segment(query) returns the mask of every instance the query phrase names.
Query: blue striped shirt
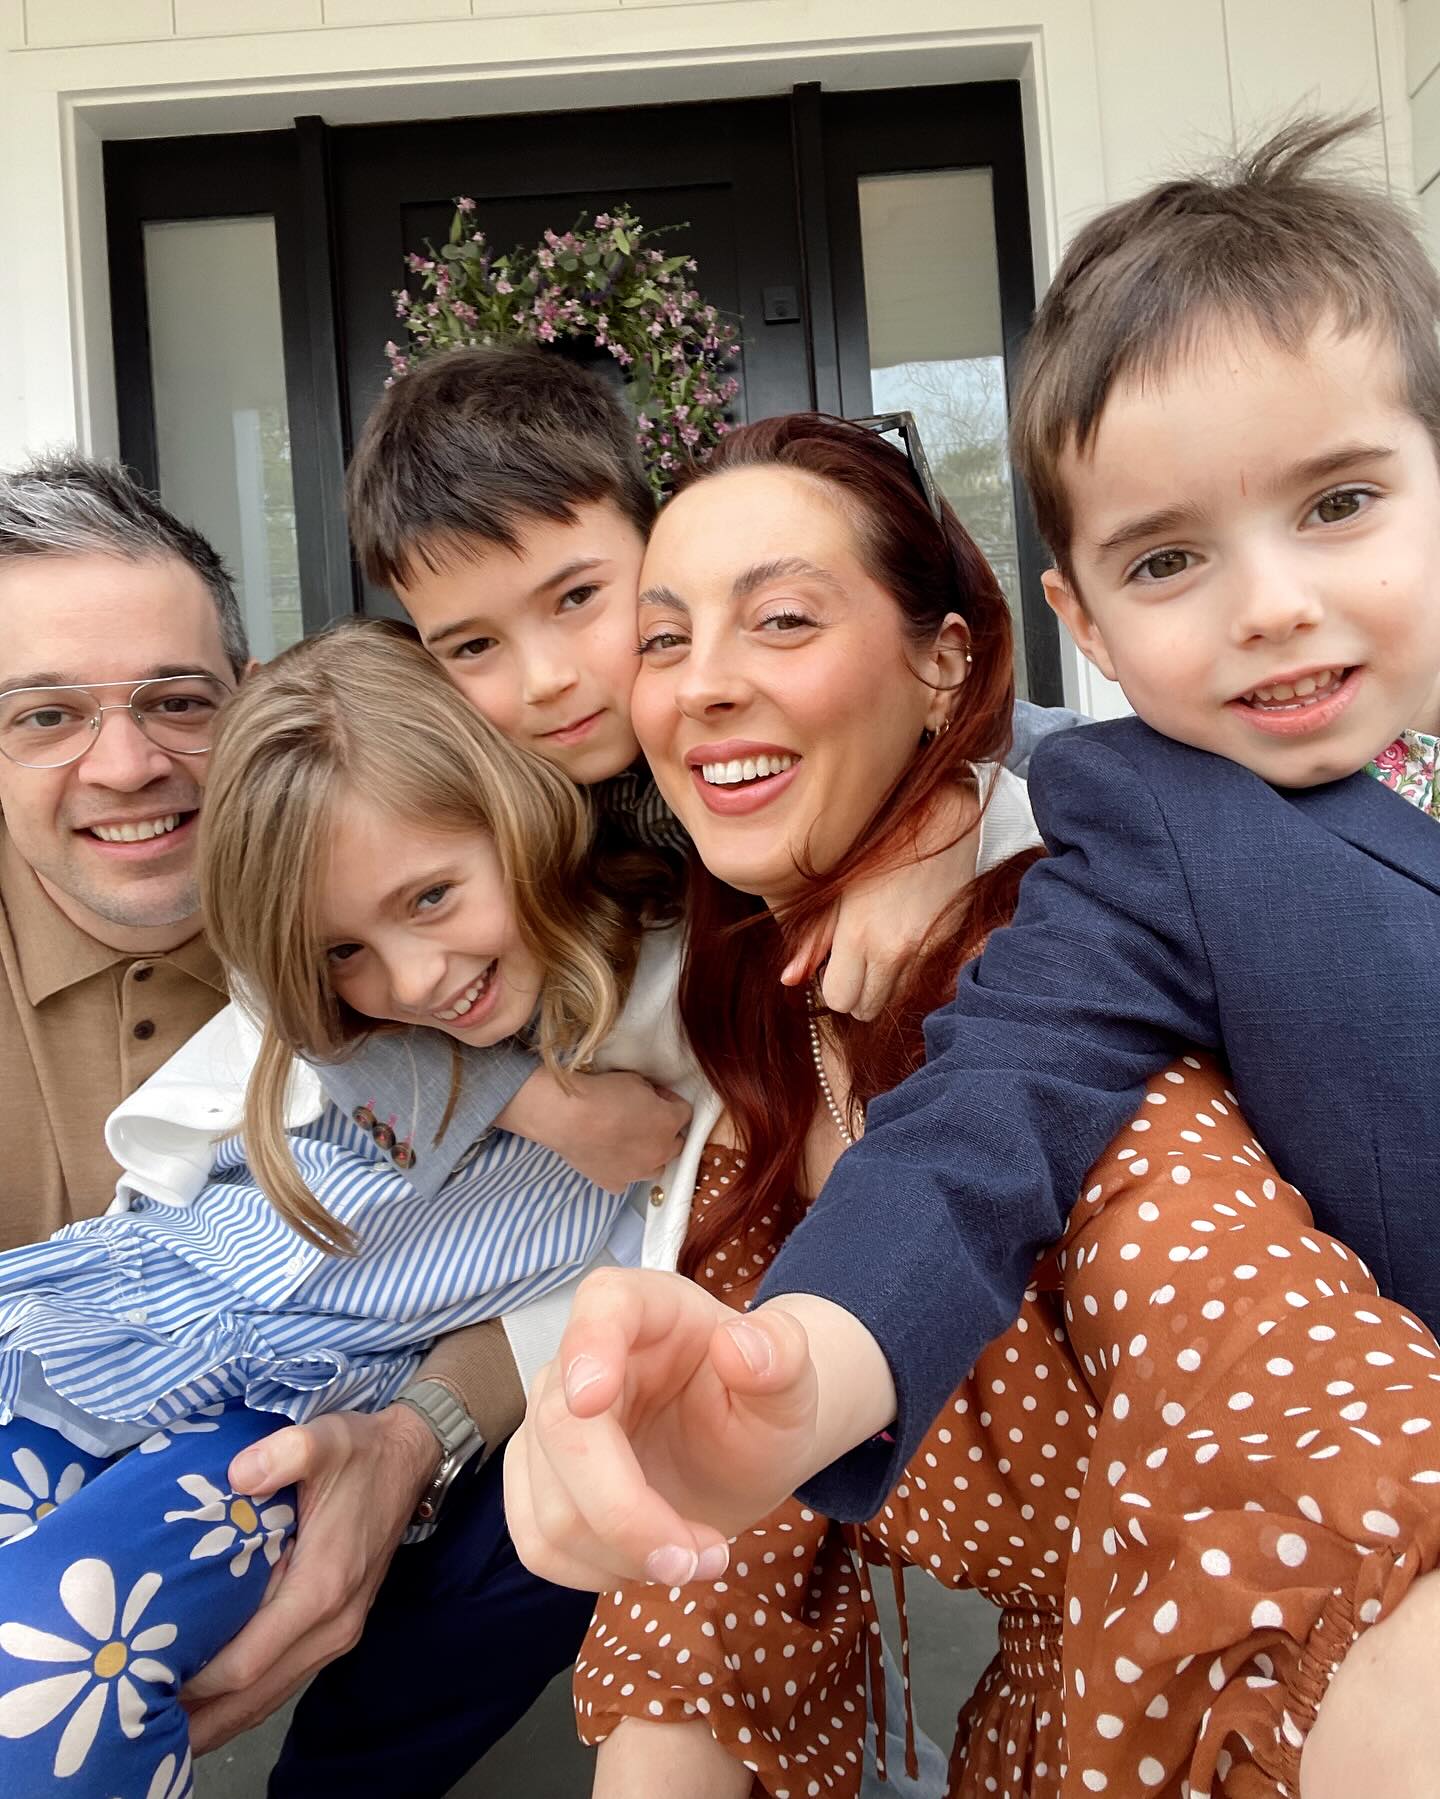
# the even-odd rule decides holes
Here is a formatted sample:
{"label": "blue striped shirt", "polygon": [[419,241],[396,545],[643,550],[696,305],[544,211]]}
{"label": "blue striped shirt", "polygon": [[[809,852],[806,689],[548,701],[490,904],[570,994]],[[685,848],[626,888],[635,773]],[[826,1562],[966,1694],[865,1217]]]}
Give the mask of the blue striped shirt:
{"label": "blue striped shirt", "polygon": [[238,1137],[218,1144],[212,1179],[188,1207],[139,1198],[128,1213],[73,1224],[43,1243],[0,1254],[0,1422],[17,1412],[56,1425],[93,1453],[111,1453],[206,1405],[231,1399],[299,1421],[331,1409],[380,1409],[407,1383],[433,1338],[538,1299],[579,1270],[605,1241],[625,1201],[578,1174],[552,1151],[503,1131],[489,1136],[433,1197],[422,1200],[345,1113],[330,1105],[315,1122],[290,1135],[303,1179],[333,1216],[356,1232],[359,1248],[353,1257],[330,1255],[299,1239],[268,1203],[249,1171]]}

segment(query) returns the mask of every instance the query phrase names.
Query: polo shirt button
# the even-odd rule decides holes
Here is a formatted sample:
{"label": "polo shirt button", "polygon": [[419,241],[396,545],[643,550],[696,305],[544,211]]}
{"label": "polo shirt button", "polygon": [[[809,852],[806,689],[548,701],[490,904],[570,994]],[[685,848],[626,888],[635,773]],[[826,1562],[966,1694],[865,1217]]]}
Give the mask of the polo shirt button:
{"label": "polo shirt button", "polygon": [[299,1274],[304,1268],[306,1264],[306,1258],[304,1252],[296,1251],[288,1258],[285,1267],[285,1272],[292,1276]]}
{"label": "polo shirt button", "polygon": [[137,1039],[143,1041],[150,1039],[155,1033],[156,1026],[152,1020],[142,1019],[133,1026],[133,1036]]}
{"label": "polo shirt button", "polygon": [[376,1122],[375,1114],[369,1106],[361,1105],[356,1107],[352,1115],[353,1122],[363,1130],[368,1131],[372,1130]]}
{"label": "polo shirt button", "polygon": [[657,1208],[663,1205],[666,1196],[663,1187],[657,1184],[651,1187],[648,1197],[650,1205]]}
{"label": "polo shirt button", "polygon": [[133,978],[136,982],[148,981],[154,973],[154,964],[138,965],[132,970]]}
{"label": "polo shirt button", "polygon": [[148,1319],[148,1311],[144,1308],[135,1308],[126,1312],[125,1316],[128,1322],[139,1325],[146,1323]]}

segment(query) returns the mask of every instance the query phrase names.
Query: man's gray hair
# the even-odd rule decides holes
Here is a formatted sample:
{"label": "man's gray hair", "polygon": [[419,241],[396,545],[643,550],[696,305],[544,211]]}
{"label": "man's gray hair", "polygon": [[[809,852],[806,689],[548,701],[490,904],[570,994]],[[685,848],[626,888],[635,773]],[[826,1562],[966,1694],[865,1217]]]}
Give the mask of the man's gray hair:
{"label": "man's gray hair", "polygon": [[11,472],[0,474],[0,565],[10,559],[106,554],[134,561],[176,558],[195,571],[209,591],[219,618],[223,646],[233,673],[239,676],[249,657],[244,619],[232,581],[220,556],[201,534],[175,517],[119,466],[67,451],[44,455]]}

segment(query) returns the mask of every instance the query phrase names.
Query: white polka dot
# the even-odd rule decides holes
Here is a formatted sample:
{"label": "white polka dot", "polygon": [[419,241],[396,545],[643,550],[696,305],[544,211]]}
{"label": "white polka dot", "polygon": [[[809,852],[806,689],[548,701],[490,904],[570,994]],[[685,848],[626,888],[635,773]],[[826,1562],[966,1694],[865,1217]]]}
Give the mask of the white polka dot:
{"label": "white polka dot", "polygon": [[1109,1740],[1113,1740],[1122,1734],[1123,1726],[1121,1719],[1113,1714],[1101,1713],[1096,1720],[1096,1729],[1101,1736]]}
{"label": "white polka dot", "polygon": [[1178,1608],[1174,1600],[1168,1600],[1154,1613],[1153,1626],[1157,1633],[1164,1635],[1172,1633],[1178,1621]]}
{"label": "white polka dot", "polygon": [[1170,1401],[1162,1409],[1162,1418],[1165,1423],[1173,1427],[1179,1425],[1185,1418],[1185,1408],[1176,1402]]}
{"label": "white polka dot", "polygon": [[1117,1659],[1114,1665],[1116,1677],[1124,1684],[1133,1684],[1140,1679],[1143,1671],[1137,1664],[1123,1656]]}
{"label": "white polka dot", "polygon": [[1399,1525],[1392,1516],[1382,1510],[1368,1510],[1362,1516],[1362,1523],[1365,1528],[1375,1534],[1390,1537],[1399,1537]]}
{"label": "white polka dot", "polygon": [[1201,1366],[1202,1358],[1199,1352],[1192,1347],[1181,1351],[1176,1358],[1177,1365],[1184,1371],[1193,1372]]}
{"label": "white polka dot", "polygon": [[1088,1791],[1097,1792],[1105,1790],[1108,1784],[1107,1778],[1102,1772],[1092,1769],[1087,1769],[1082,1774],[1083,1783]]}
{"label": "white polka dot", "polygon": [[1200,1558],[1202,1568],[1207,1574],[1220,1578],[1228,1576],[1232,1570],[1229,1555],[1221,1549],[1212,1548],[1206,1550]]}
{"label": "white polka dot", "polygon": [[1165,1770],[1163,1764],[1153,1757],[1147,1756],[1141,1760],[1138,1771],[1141,1781],[1147,1786],[1158,1786],[1165,1780]]}
{"label": "white polka dot", "polygon": [[1283,1615],[1278,1605],[1268,1599],[1258,1603],[1252,1610],[1251,1623],[1254,1628],[1280,1627],[1283,1623]]}
{"label": "white polka dot", "polygon": [[1253,1397],[1250,1393],[1241,1391],[1232,1395],[1228,1401],[1228,1407],[1233,1411],[1243,1411],[1249,1409],[1253,1404]]}
{"label": "white polka dot", "polygon": [[1283,1533],[1276,1543],[1276,1555],[1287,1567],[1298,1567],[1305,1562],[1308,1552],[1308,1545],[1305,1539],[1296,1533]]}

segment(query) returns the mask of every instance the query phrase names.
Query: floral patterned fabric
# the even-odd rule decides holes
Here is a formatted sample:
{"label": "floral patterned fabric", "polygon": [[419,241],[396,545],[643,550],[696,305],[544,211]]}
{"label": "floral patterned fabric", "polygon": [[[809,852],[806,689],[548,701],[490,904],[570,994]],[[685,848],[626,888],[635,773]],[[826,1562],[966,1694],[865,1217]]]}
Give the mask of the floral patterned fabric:
{"label": "floral patterned fabric", "polygon": [[229,1490],[227,1470],[233,1455],[287,1421],[230,1405],[181,1422],[113,1461],[89,1455],[44,1426],[19,1418],[0,1429],[0,1793],[18,1796],[64,1791],[68,1799],[190,1799],[194,1792],[187,1722],[178,1691],[253,1616],[296,1520],[293,1488],[257,1504]]}
{"label": "floral patterned fabric", "polygon": [[1440,765],[1440,738],[1407,729],[1368,766],[1367,771],[1384,785],[1432,817],[1440,817],[1440,799],[1436,786],[1437,769]]}
{"label": "floral patterned fabric", "polygon": [[[580,1735],[598,1743],[623,1719],[702,1720],[772,1799],[857,1794],[875,1622],[867,1561],[899,1561],[985,1593],[1001,1608],[1000,1653],[961,1712],[948,1782],[951,1799],[1078,1799],[1088,1794],[1294,1799],[1304,1739],[1329,1679],[1356,1639],[1440,1561],[1440,1346],[1409,1312],[1380,1298],[1365,1267],[1323,1231],[1251,1138],[1215,1065],[1187,1056],[1150,1083],[1140,1112],[1093,1171],[1061,1246],[1041,1264],[1017,1325],[986,1349],[876,1518],[856,1533],[792,1501],[736,1541],[727,1578],[711,1586],[637,1587],[602,1598],[575,1672]],[[717,1253],[704,1281],[737,1305],[747,1300],[776,1246],[751,1237]],[[696,1206],[724,1204],[731,1152],[715,1150],[702,1170]]]}

